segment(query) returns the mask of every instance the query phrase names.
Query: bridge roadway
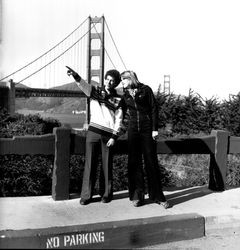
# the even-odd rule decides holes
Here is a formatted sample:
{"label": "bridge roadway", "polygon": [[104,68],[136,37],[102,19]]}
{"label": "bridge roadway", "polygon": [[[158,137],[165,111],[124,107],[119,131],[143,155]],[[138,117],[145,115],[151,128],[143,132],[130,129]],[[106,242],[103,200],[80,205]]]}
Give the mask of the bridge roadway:
{"label": "bridge roadway", "polygon": [[86,97],[84,93],[81,91],[72,90],[68,90],[54,89],[55,88],[50,89],[32,88],[26,88],[20,87],[22,88],[15,88],[15,97],[17,98],[26,97],[24,98],[33,97]]}
{"label": "bridge roadway", "polygon": [[78,248],[87,249],[91,248],[102,249],[106,248],[115,249],[119,248],[131,249],[170,242],[200,238],[206,236],[228,233],[233,235],[240,232],[240,187],[234,188],[228,188],[223,192],[214,192],[208,189],[207,186],[202,186],[183,189],[163,190],[171,206],[170,208],[166,210],[157,204],[148,202],[147,196],[145,206],[134,208],[129,200],[127,191],[118,192],[114,193],[114,201],[105,204],[101,203],[98,196],[94,197],[93,202],[86,206],[79,205],[79,196],[72,194],[69,200],[59,201],[54,201],[51,196],[27,197],[12,197],[0,198],[0,248]]}

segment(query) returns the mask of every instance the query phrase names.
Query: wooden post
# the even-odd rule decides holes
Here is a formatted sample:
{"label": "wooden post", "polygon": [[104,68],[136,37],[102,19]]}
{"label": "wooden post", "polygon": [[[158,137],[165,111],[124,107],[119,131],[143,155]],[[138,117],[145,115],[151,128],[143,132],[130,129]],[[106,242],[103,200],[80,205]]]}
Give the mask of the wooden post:
{"label": "wooden post", "polygon": [[53,132],[55,135],[55,150],[54,165],[52,183],[52,198],[55,200],[62,200],[69,199],[69,193],[70,171],[69,167],[70,153],[70,137],[71,129],[65,128],[54,128]]}
{"label": "wooden post", "polygon": [[215,152],[211,154],[210,155],[209,179],[209,189],[216,191],[223,191],[225,190],[226,180],[227,160],[227,155],[229,143],[229,132],[225,131],[217,131],[213,130],[210,135],[214,135],[216,137],[215,142]]}
{"label": "wooden post", "polygon": [[8,108],[7,106],[9,114],[13,115],[15,112],[15,84],[12,79],[7,83],[9,84],[7,84],[9,88],[8,97]]}
{"label": "wooden post", "polygon": [[12,81],[14,80],[11,80],[7,82],[2,82],[0,83],[1,87],[0,94],[0,108],[5,108],[9,114],[13,115],[15,112],[15,83]]}

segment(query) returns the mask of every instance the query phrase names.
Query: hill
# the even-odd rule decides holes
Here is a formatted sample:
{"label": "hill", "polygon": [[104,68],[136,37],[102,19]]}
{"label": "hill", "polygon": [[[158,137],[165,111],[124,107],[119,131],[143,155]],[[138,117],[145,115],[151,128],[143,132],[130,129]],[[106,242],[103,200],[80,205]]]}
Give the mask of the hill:
{"label": "hill", "polygon": [[[74,110],[82,111],[86,109],[86,99],[84,98],[61,97],[31,97],[29,98],[17,98],[16,101],[16,110],[23,109],[27,109],[32,110],[49,112],[54,113],[63,113],[67,114],[72,113],[73,109]],[[80,90],[74,82],[71,83],[66,84],[56,87],[55,87],[51,89],[70,90]],[[20,86],[20,84],[16,86],[19,87],[26,87],[25,85],[21,84]]]}

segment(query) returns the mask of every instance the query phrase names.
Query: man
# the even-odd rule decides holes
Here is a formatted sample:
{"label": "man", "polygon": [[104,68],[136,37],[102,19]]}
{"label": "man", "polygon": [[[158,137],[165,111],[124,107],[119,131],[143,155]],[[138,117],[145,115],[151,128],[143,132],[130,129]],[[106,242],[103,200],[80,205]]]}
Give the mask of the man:
{"label": "man", "polygon": [[75,79],[76,83],[80,89],[84,92],[86,96],[90,98],[90,120],[86,140],[86,148],[85,163],[82,186],[80,204],[85,205],[89,204],[91,201],[95,184],[98,161],[98,145],[101,144],[102,164],[102,171],[104,182],[100,182],[100,189],[101,201],[104,203],[110,202],[113,198],[112,175],[113,153],[112,147],[113,147],[121,129],[122,117],[122,109],[118,107],[121,97],[117,93],[115,89],[121,81],[120,74],[117,70],[113,69],[106,72],[103,87],[95,86],[89,84],[80,77],[75,71],[68,67],[67,74]]}

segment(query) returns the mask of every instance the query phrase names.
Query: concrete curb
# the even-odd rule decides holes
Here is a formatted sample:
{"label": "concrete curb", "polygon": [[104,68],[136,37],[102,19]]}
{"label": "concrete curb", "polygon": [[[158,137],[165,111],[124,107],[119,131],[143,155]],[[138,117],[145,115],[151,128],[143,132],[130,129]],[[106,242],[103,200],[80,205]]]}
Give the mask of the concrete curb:
{"label": "concrete curb", "polygon": [[205,233],[205,221],[204,217],[197,214],[186,214],[182,215],[175,215],[126,220],[92,224],[61,227],[57,227],[38,229],[14,230],[6,230],[0,232],[0,248],[24,248],[28,249],[63,248],[94,249],[107,248],[111,249],[122,248],[130,248],[143,247],[149,245],[150,242],[151,245],[175,241],[186,240],[203,237]]}
{"label": "concrete curb", "polygon": [[240,232],[240,215],[238,215],[234,214],[228,215],[224,214],[226,215],[216,216],[209,216],[205,218],[205,234],[206,236],[217,235],[230,235],[239,234]]}
{"label": "concrete curb", "polygon": [[113,249],[126,248],[124,249],[146,247],[159,244],[199,238],[211,235],[233,235],[240,232],[240,187],[227,190],[223,192],[211,192],[208,188],[203,186],[177,190],[169,190],[164,192],[171,206],[169,209],[165,209],[157,204],[149,202],[148,198],[145,205],[137,208],[132,205],[128,198],[128,194],[124,191],[114,194],[114,200],[110,203],[101,203],[99,196],[95,197],[93,202],[86,206],[79,206],[79,197],[75,196],[68,200],[58,201],[53,201],[52,196],[26,197],[10,197],[0,198],[0,248],[80,248],[84,249],[94,248]]}

